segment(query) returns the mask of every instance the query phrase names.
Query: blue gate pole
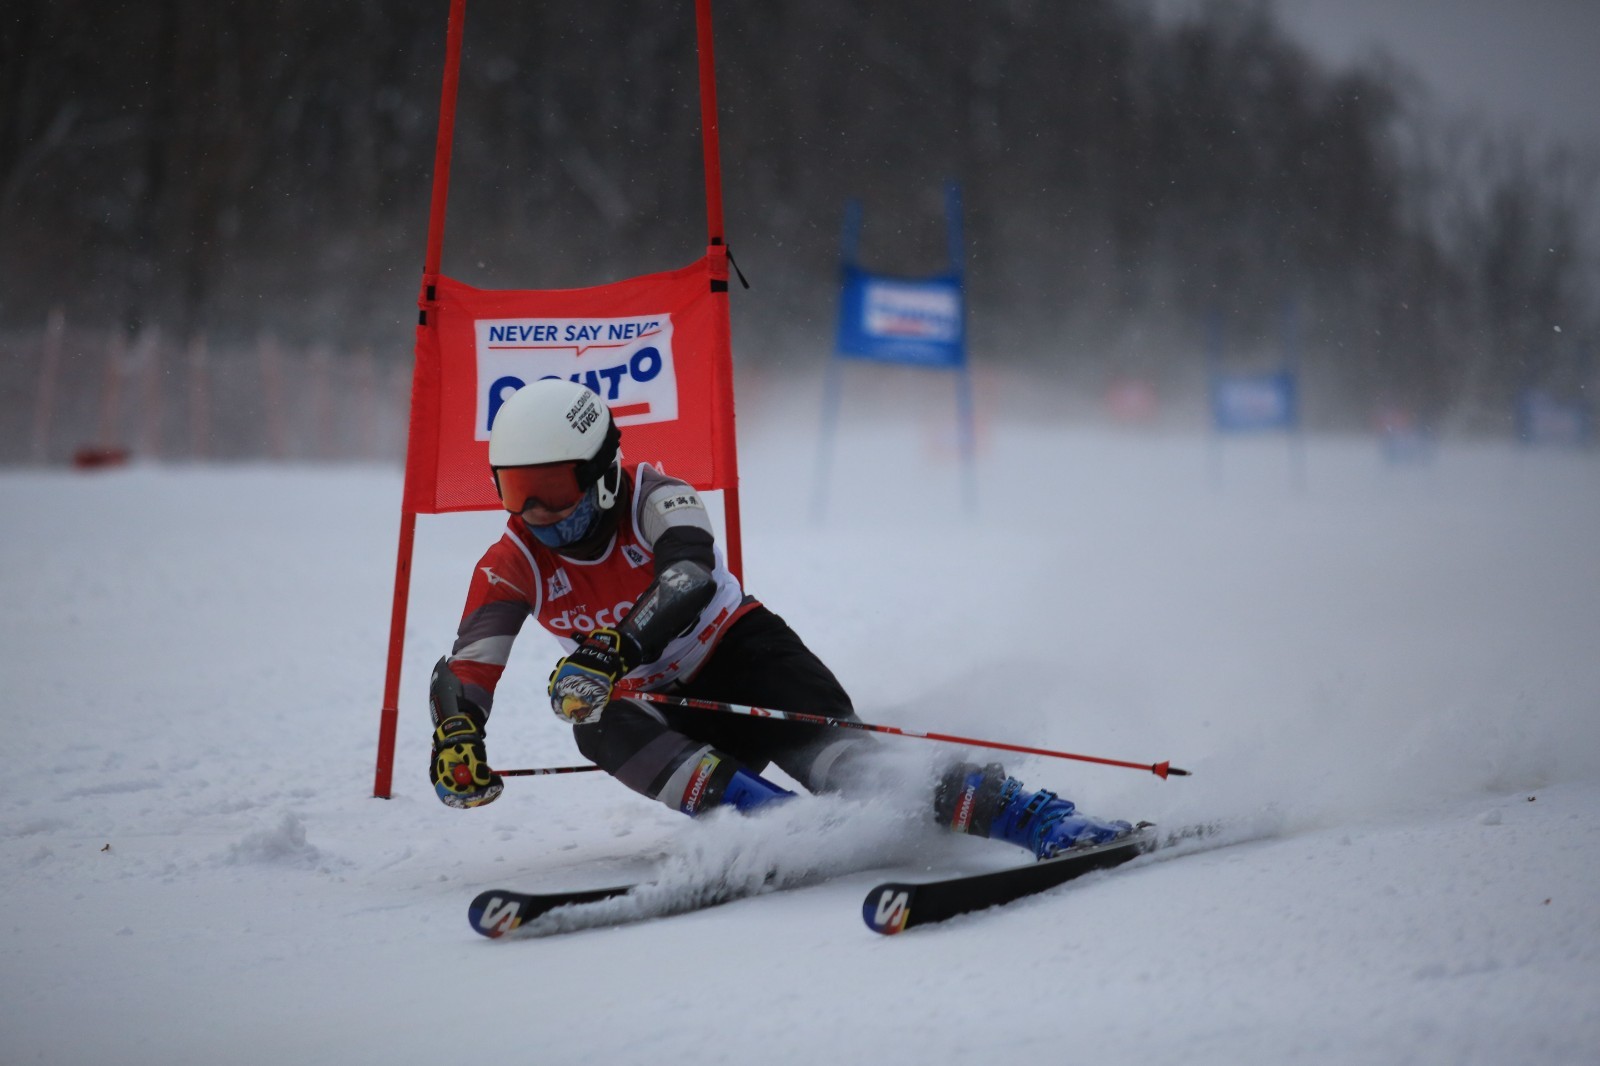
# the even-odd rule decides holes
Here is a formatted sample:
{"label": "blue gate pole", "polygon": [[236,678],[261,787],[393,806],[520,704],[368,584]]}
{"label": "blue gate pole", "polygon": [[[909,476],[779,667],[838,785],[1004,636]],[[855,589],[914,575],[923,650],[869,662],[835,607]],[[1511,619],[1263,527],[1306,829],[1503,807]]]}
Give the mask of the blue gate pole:
{"label": "blue gate pole", "polygon": [[1207,369],[1207,400],[1211,427],[1209,452],[1211,477],[1213,488],[1220,491],[1223,481],[1222,428],[1218,423],[1218,413],[1219,393],[1222,381],[1223,349],[1225,344],[1223,314],[1219,308],[1213,306],[1207,316],[1205,354]]}
{"label": "blue gate pole", "polygon": [[[842,388],[842,360],[836,351],[825,372],[824,391],[814,483],[812,513],[814,522],[821,524],[825,516],[830,486],[833,447],[836,435]],[[863,221],[863,205],[859,197],[846,200],[840,239],[841,278],[857,263],[860,237]],[[841,316],[845,313],[842,305],[847,289],[841,284]]]}
{"label": "blue gate pole", "polygon": [[950,270],[957,282],[960,296],[960,343],[961,361],[958,367],[956,384],[959,449],[963,466],[965,500],[969,516],[976,516],[978,506],[976,464],[975,408],[967,340],[967,303],[964,270],[963,218],[961,188],[958,182],[951,180],[946,183],[947,239]]}
{"label": "blue gate pole", "polygon": [[963,232],[962,225],[962,200],[960,184],[952,180],[946,184],[946,195],[948,254],[951,272],[959,277],[962,273],[964,265]]}
{"label": "blue gate pole", "polygon": [[957,405],[959,442],[964,472],[964,497],[969,516],[976,516],[978,505],[976,465],[975,414],[970,367],[964,362],[957,372]]}
{"label": "blue gate pole", "polygon": [[1303,391],[1299,377],[1300,349],[1298,303],[1291,295],[1284,302],[1283,340],[1284,348],[1283,363],[1290,392],[1289,401],[1292,405],[1292,421],[1288,431],[1290,435],[1289,445],[1292,486],[1296,492],[1304,492],[1306,485],[1306,448],[1303,425]]}
{"label": "blue gate pole", "polygon": [[858,263],[859,242],[863,221],[863,206],[860,198],[851,198],[846,201],[841,240],[841,261],[844,266],[852,266]]}
{"label": "blue gate pole", "polygon": [[824,520],[830,487],[833,448],[837,430],[838,414],[842,389],[842,359],[833,356],[829,361],[825,376],[822,418],[815,472],[812,514],[814,522],[819,524]]}

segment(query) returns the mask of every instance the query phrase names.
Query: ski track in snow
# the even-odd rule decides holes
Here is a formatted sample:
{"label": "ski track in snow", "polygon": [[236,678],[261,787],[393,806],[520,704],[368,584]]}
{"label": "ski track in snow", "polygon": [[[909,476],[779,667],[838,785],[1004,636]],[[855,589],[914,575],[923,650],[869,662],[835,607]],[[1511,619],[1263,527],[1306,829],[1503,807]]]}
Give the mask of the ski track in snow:
{"label": "ski track in snow", "polygon": [[[501,524],[493,514],[423,517],[414,562],[394,799],[370,798],[400,480],[392,468],[150,467],[98,474],[2,471],[0,657],[10,702],[10,772],[0,784],[0,1063],[425,1063],[452,1056],[547,1063],[1089,1062],[1594,1063],[1600,1038],[1600,591],[1600,471],[1596,458],[1457,444],[1424,468],[1385,468],[1370,440],[1310,440],[1305,491],[1288,487],[1281,442],[1230,442],[1214,485],[1204,439],[1018,426],[993,434],[980,461],[981,513],[959,513],[958,473],[915,423],[863,430],[844,413],[839,465],[826,525],[809,521],[812,426],[805,415],[744,405],[741,447],[747,581],[836,669],[867,720],[1184,766],[1187,780],[1032,758],[1006,761],[1030,786],[1055,788],[1092,812],[1175,826],[1220,818],[1223,836],[1154,855],[1002,908],[882,939],[861,924],[861,898],[878,881],[998,867],[1024,857],[1015,848],[937,834],[902,789],[871,801],[810,797],[749,819],[723,814],[693,824],[598,775],[513,780],[494,806],[464,813],[438,805],[427,786],[426,671],[451,638],[470,566]],[[542,706],[553,642],[530,630],[519,643],[495,710],[490,753],[503,767],[577,762],[569,735]],[[467,927],[466,904],[483,888],[587,888],[654,878],[650,891],[558,914],[528,935],[487,942]],[[932,742],[883,738],[910,781],[932,764]],[[694,901],[731,890],[756,896],[681,914]],[[912,470],[921,487],[882,476]]]}

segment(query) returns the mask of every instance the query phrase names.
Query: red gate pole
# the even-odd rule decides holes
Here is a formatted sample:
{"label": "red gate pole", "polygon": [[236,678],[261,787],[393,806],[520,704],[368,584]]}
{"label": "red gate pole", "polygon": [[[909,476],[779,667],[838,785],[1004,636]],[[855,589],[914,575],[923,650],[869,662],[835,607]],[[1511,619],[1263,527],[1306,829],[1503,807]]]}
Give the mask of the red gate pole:
{"label": "red gate pole", "polygon": [[[443,237],[466,0],[451,0],[447,29],[446,56],[442,90],[425,263],[419,305],[418,354],[413,373],[412,404],[415,408],[418,374],[421,367],[421,338],[424,330],[436,330],[435,287],[441,267]],[[408,433],[408,447],[387,660],[373,796],[390,798],[398,715],[399,689],[409,592],[416,514],[412,494],[413,449],[417,444],[414,434]]]}
{"label": "red gate pole", "polygon": [[711,0],[696,0],[696,15],[704,161],[709,245],[725,245],[716,94]]}
{"label": "red gate pole", "polygon": [[[726,257],[715,77],[711,0],[696,0],[696,17],[709,254]],[[728,425],[716,429],[714,446],[718,453],[718,465],[725,471],[723,496],[727,539],[727,560],[730,571],[742,581],[742,545],[739,516],[739,491],[734,426]],[[713,290],[713,298],[722,304],[719,321],[726,361],[721,363],[714,387],[719,391],[717,408],[734,411],[733,384],[731,378],[731,332],[727,285],[725,279],[721,292]]]}

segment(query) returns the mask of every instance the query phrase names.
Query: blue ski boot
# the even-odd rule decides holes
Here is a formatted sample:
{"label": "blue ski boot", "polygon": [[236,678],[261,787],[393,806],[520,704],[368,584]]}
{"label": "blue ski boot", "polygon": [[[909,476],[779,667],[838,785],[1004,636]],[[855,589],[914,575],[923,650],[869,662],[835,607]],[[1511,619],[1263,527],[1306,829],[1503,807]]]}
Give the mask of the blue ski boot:
{"label": "blue ski boot", "polygon": [[724,754],[708,748],[692,767],[686,762],[673,776],[660,798],[669,805],[675,806],[683,813],[696,816],[722,806],[731,806],[743,813],[792,798],[794,794],[756,774]]}
{"label": "blue ski boot", "polygon": [[1102,821],[1078,813],[1074,804],[1047,790],[1026,792],[1018,779],[1007,776],[1001,764],[986,765],[960,764],[944,774],[936,794],[935,806],[937,821],[955,831],[1006,841],[1030,850],[1040,860],[1074,848],[1113,841],[1133,831],[1129,821]]}

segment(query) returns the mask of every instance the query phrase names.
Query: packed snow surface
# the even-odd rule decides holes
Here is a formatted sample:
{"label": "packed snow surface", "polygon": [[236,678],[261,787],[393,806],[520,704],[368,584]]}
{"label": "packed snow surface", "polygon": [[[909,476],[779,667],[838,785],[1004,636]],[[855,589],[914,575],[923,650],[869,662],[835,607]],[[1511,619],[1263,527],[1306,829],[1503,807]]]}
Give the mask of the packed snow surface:
{"label": "packed snow surface", "polygon": [[[688,821],[596,773],[510,780],[499,802],[474,812],[445,809],[427,786],[426,672],[451,641],[471,567],[502,524],[492,513],[420,518],[411,586],[394,797],[371,797],[401,482],[393,467],[174,467],[0,473],[0,654],[8,711],[0,822],[0,1063],[575,1063],[1594,1063],[1600,1049],[1600,475],[1595,457],[1458,443],[1415,465],[1387,465],[1371,439],[1309,439],[1299,459],[1278,438],[1234,441],[1011,421],[983,432],[976,510],[966,507],[962,468],[936,420],[872,423],[844,411],[827,497],[814,494],[815,408],[807,401],[740,411],[746,586],[791,622],[842,678],[868,721],[1183,767],[1188,779],[1034,757],[1006,759],[1010,771],[1106,817],[1227,824],[1228,846],[1112,870],[1006,907],[885,939],[866,930],[860,903],[876,882],[995,867],[1026,858],[1005,844],[941,835],[923,820],[917,774],[950,751],[933,741],[887,737],[883,796],[808,798],[760,815]],[[490,725],[490,756],[502,768],[582,762],[541,696],[557,645],[530,627],[518,644]],[[485,941],[467,926],[466,904],[485,887],[593,887],[653,874],[655,895],[580,914],[552,934]],[[769,884],[784,890],[663,918],[699,891]]]}

